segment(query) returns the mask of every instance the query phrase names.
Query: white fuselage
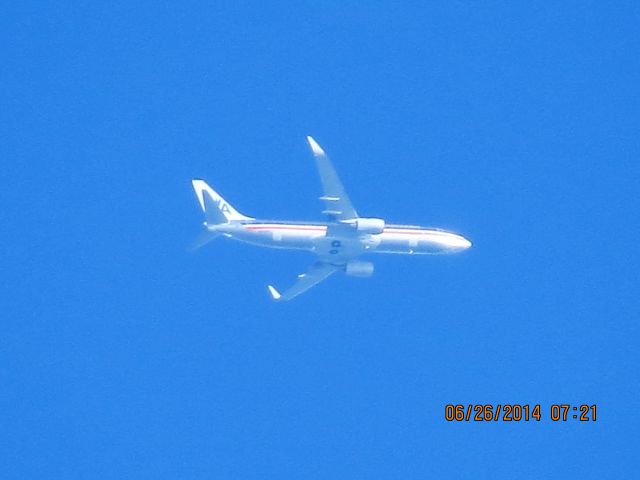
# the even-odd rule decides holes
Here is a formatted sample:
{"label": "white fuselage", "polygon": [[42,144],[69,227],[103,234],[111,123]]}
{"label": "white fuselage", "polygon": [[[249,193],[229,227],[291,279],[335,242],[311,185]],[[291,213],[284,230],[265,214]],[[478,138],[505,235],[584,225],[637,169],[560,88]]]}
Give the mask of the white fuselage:
{"label": "white fuselage", "polygon": [[342,257],[357,255],[363,253],[418,254],[443,254],[459,252],[470,247],[472,243],[460,235],[436,229],[404,225],[386,225],[380,234],[362,234],[346,224],[338,226],[318,223],[266,221],[251,220],[253,221],[213,225],[207,225],[208,229],[240,241],[271,248],[296,249],[311,251],[322,256],[335,256],[336,260]]}

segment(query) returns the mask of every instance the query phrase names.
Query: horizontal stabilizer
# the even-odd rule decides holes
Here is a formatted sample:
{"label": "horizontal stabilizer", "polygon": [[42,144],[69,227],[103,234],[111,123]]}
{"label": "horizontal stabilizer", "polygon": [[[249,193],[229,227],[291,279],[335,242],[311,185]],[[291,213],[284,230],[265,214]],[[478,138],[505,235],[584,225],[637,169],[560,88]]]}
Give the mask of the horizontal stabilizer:
{"label": "horizontal stabilizer", "polygon": [[206,230],[201,232],[187,248],[187,251],[194,252],[207,244],[221,235],[220,233]]}

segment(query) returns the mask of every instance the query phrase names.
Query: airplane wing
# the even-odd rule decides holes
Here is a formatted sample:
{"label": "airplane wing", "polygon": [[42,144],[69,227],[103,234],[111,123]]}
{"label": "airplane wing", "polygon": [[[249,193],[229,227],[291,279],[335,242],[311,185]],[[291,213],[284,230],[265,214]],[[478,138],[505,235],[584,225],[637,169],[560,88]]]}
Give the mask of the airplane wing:
{"label": "airplane wing", "polygon": [[274,300],[287,301],[303,293],[330,276],[332,274],[336,272],[341,267],[324,262],[318,261],[311,266],[308,272],[298,275],[298,279],[294,285],[282,293],[277,290],[271,285],[268,286],[269,291]]}
{"label": "airplane wing", "polygon": [[312,150],[316,163],[320,177],[323,189],[323,195],[319,198],[325,202],[325,209],[322,213],[329,215],[331,218],[339,221],[348,219],[357,218],[357,214],[329,158],[324,151],[311,136],[307,136],[307,140]]}
{"label": "airplane wing", "polygon": [[[322,185],[323,194],[320,198],[325,204],[325,208],[322,213],[328,215],[333,221],[339,221],[357,218],[358,216],[329,158],[324,151],[312,137],[308,135],[307,140],[313,153]],[[342,268],[326,261],[321,256],[309,269],[306,273],[299,275],[297,281],[287,290],[281,293],[272,285],[268,285],[268,289],[274,300],[287,301],[305,292]],[[339,229],[341,233],[343,228],[351,232],[348,226],[337,223],[329,226],[332,231]],[[334,256],[333,261],[340,260]]]}

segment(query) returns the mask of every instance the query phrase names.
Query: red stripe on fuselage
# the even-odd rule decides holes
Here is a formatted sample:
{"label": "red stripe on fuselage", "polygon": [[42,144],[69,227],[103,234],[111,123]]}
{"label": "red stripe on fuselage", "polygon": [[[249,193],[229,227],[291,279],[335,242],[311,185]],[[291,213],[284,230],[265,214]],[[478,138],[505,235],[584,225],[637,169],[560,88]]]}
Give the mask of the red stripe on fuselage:
{"label": "red stripe on fuselage", "polygon": [[[245,230],[256,231],[289,230],[300,231],[326,231],[327,226],[313,225],[304,226],[306,225],[246,225]],[[382,233],[408,235],[434,235],[449,236],[449,233],[445,232],[430,230],[401,229],[397,228],[391,229],[386,227]]]}
{"label": "red stripe on fuselage", "polygon": [[327,228],[323,226],[247,226],[246,229],[249,230],[296,230],[317,231],[323,231]]}

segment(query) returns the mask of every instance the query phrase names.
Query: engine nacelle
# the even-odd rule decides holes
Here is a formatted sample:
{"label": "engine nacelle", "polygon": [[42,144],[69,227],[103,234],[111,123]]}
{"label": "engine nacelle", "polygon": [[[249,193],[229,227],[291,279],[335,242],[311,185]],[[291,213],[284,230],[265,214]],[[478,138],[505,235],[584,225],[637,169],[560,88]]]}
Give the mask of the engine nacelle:
{"label": "engine nacelle", "polygon": [[385,227],[385,222],[383,219],[375,218],[357,218],[354,223],[356,230],[361,233],[370,234],[374,235],[382,233]]}
{"label": "engine nacelle", "polygon": [[373,274],[374,270],[374,266],[372,262],[364,261],[348,261],[345,268],[345,273],[350,276],[361,277],[369,277]]}

